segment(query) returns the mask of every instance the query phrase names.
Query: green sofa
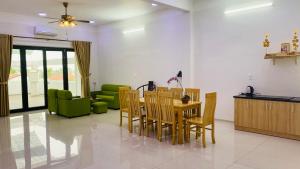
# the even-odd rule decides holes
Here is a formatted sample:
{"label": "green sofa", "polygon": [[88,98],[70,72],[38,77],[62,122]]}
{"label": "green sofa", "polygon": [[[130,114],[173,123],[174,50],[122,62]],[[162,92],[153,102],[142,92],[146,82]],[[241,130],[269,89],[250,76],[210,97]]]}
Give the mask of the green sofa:
{"label": "green sofa", "polygon": [[57,99],[58,107],[57,114],[60,115],[67,117],[76,117],[90,114],[90,99],[86,98],[76,98],[74,99],[71,92],[66,90],[60,90],[58,91],[57,92]]}
{"label": "green sofa", "polygon": [[118,109],[120,108],[119,101],[119,87],[131,87],[126,85],[108,84],[103,84],[101,87],[101,91],[97,91],[91,92],[91,96],[94,98],[95,98],[100,101],[105,102],[108,104],[108,108],[114,109]]}
{"label": "green sofa", "polygon": [[53,111],[54,112],[57,113],[58,111],[58,105],[57,101],[58,103],[57,94],[58,90],[56,89],[48,89],[48,110],[51,115]]}

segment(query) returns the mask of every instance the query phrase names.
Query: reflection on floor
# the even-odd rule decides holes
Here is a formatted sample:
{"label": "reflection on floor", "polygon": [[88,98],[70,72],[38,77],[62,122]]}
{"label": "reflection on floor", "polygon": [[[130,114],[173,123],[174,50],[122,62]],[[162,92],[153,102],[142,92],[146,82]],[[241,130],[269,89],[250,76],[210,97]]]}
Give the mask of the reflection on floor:
{"label": "reflection on floor", "polygon": [[133,134],[128,134],[126,124],[121,128],[118,125],[119,119],[119,115],[118,111],[109,111],[107,114],[93,115],[70,119],[47,114],[41,111],[17,115],[7,118],[0,118],[0,169],[42,169],[40,168],[65,169],[170,169],[242,169],[299,169],[300,146],[300,142],[296,141],[243,132],[235,131],[231,122],[217,121],[216,132],[217,145],[212,145],[208,138],[207,148],[203,149],[199,143],[199,140],[192,139],[190,144],[178,145],[174,146],[170,144],[170,137],[165,138],[160,144],[152,135],[150,138],[137,136],[137,131]]}

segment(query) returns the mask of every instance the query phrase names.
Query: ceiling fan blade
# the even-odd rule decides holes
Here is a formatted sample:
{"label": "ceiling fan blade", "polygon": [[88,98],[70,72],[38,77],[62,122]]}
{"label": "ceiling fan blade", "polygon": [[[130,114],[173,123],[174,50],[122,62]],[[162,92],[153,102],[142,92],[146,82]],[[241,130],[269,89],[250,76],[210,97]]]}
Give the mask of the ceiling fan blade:
{"label": "ceiling fan blade", "polygon": [[60,21],[50,21],[52,22],[47,22],[50,23],[58,23]]}
{"label": "ceiling fan blade", "polygon": [[43,18],[52,19],[59,20],[60,18],[47,17],[43,17]]}
{"label": "ceiling fan blade", "polygon": [[85,23],[90,23],[90,21],[86,20],[76,20],[74,21]]}

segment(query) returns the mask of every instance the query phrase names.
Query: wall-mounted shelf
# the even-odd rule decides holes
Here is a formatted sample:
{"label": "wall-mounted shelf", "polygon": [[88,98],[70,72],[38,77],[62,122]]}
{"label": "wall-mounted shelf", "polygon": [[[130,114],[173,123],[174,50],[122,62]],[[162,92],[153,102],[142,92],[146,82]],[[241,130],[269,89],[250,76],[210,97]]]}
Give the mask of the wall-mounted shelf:
{"label": "wall-mounted shelf", "polygon": [[265,55],[265,59],[272,59],[273,61],[273,65],[277,64],[276,63],[276,59],[279,59],[292,58],[295,60],[295,64],[297,64],[297,59],[300,55],[300,52],[293,52],[289,53],[270,53]]}

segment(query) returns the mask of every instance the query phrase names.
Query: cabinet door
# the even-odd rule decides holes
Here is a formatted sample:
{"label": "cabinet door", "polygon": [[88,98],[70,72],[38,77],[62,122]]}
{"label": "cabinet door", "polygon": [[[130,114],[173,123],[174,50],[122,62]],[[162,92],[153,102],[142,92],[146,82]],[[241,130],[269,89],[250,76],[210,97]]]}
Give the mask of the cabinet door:
{"label": "cabinet door", "polygon": [[300,103],[291,103],[291,107],[290,122],[290,127],[289,134],[298,135],[300,135]]}
{"label": "cabinet door", "polygon": [[235,124],[236,126],[247,127],[251,127],[252,125],[252,104],[250,100],[246,99],[235,99]]}
{"label": "cabinet door", "polygon": [[252,103],[253,103],[252,114],[252,126],[254,129],[265,130],[269,130],[269,117],[268,106],[267,102],[269,101],[259,100],[253,100]]}
{"label": "cabinet door", "polygon": [[285,102],[268,101],[268,110],[270,119],[270,123],[269,126],[271,131],[273,132],[285,134],[288,133],[289,130],[291,109],[291,103]]}

